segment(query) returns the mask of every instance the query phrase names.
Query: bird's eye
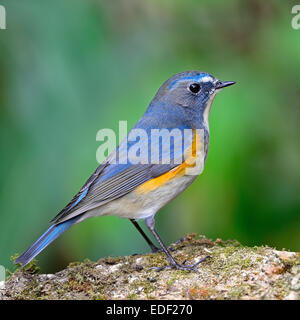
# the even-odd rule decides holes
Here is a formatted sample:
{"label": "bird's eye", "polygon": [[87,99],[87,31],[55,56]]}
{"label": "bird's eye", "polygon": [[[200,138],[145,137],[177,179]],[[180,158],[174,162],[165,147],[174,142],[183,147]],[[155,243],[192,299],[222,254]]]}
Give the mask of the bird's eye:
{"label": "bird's eye", "polygon": [[200,85],[197,83],[192,83],[189,87],[189,89],[191,92],[196,94],[197,93],[200,91]]}

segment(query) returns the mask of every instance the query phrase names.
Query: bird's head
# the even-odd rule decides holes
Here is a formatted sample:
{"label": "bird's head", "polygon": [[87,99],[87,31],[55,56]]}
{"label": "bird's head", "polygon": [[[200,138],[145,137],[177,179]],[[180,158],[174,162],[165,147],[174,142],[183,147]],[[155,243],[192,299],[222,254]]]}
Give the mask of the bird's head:
{"label": "bird's head", "polygon": [[181,107],[190,115],[197,115],[204,123],[208,121],[208,117],[212,101],[216,94],[224,88],[233,84],[236,82],[230,81],[221,81],[208,73],[197,71],[189,71],[181,73],[175,75],[166,81],[161,87],[155,96],[154,100],[162,102],[165,105],[171,105]]}

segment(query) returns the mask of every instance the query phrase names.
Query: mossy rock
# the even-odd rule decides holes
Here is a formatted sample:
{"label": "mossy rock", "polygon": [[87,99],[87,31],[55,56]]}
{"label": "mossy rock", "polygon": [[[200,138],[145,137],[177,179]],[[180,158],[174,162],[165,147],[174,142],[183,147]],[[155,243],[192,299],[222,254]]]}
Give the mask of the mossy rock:
{"label": "mossy rock", "polygon": [[188,235],[185,241],[172,246],[176,249],[173,254],[177,261],[187,260],[187,264],[195,263],[199,259],[209,256],[206,260],[199,265],[196,273],[170,269],[157,272],[150,267],[164,266],[168,263],[163,253],[153,253],[123,257],[110,257],[94,262],[88,260],[72,263],[65,269],[55,274],[39,274],[36,266],[33,262],[26,268],[19,268],[12,273],[0,290],[0,299],[143,299],[300,299],[300,253],[280,251],[265,246],[261,247],[246,247],[241,245],[236,241],[210,240],[202,236]]}

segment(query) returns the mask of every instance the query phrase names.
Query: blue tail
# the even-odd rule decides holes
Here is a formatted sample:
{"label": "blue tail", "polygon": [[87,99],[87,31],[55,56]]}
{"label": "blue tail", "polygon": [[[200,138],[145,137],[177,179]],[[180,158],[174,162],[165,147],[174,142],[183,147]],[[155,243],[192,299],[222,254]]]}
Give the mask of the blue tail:
{"label": "blue tail", "polygon": [[76,222],[79,218],[80,217],[75,217],[71,219],[56,225],[52,225],[38,240],[34,243],[22,254],[16,259],[15,264],[20,264],[24,267],[27,264],[44,249],[53,241],[59,236]]}

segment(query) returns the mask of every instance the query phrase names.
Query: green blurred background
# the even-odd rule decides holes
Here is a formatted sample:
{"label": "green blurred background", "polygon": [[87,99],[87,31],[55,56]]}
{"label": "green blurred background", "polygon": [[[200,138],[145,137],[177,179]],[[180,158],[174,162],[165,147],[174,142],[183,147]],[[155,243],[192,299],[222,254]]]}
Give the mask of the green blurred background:
{"label": "green blurred background", "polygon": [[[0,263],[12,269],[9,259],[13,253],[24,251],[48,227],[48,223],[79,189],[96,167],[97,131],[102,128],[118,129],[118,120],[127,120],[130,128],[140,118],[156,91],[165,80],[177,72],[194,69],[208,72],[223,80],[235,80],[237,84],[216,96],[210,116],[211,142],[205,171],[187,191],[172,202],[157,215],[157,230],[168,243],[174,241],[188,233],[197,232],[211,238],[236,239],[246,245],[268,245],[281,249],[300,250],[300,150],[299,146],[300,94],[300,30],[293,30],[291,25],[293,1],[233,0],[226,1],[166,0],[117,0],[113,1],[85,0],[53,0],[48,2],[37,0],[1,0],[7,11],[7,30],[0,30],[0,145],[1,155],[0,178]],[[74,227],[59,238],[38,257],[43,272],[52,272],[64,267],[70,262],[87,258],[94,260],[106,256],[126,255],[148,251],[147,245],[128,220],[106,217],[90,219]]]}

